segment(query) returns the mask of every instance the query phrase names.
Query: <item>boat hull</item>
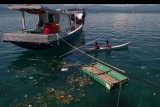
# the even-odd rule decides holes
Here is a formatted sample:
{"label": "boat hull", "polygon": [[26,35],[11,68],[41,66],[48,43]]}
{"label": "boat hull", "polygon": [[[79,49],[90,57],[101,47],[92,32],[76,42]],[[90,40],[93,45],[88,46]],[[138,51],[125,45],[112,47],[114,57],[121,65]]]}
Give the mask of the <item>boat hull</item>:
{"label": "boat hull", "polygon": [[28,49],[46,49],[59,46],[60,45],[65,45],[63,46],[67,45],[64,41],[68,42],[69,43],[74,43],[76,39],[79,39],[77,38],[81,35],[83,26],[81,26],[81,27],[74,31],[72,32],[74,33],[70,33],[61,35],[62,39],[59,38],[58,40],[54,40],[50,42],[46,43],[41,43],[35,42],[37,43],[33,42],[27,42],[13,41],[9,41],[12,43],[20,47]]}

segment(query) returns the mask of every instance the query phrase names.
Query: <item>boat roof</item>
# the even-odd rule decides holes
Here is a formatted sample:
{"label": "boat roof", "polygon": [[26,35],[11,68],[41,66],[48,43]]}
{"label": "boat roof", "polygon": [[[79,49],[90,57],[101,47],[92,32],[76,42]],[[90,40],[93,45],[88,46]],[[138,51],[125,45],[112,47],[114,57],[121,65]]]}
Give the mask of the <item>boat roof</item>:
{"label": "boat roof", "polygon": [[70,9],[66,9],[69,11],[78,11],[82,12],[86,9],[82,8],[84,9],[76,8],[72,8]]}
{"label": "boat roof", "polygon": [[73,8],[69,9],[56,9],[57,11],[69,14],[79,13],[83,13],[85,10],[86,9]]}
{"label": "boat roof", "polygon": [[23,11],[33,14],[40,14],[45,12],[52,13],[64,14],[68,14],[67,13],[56,11],[58,10],[54,10],[44,6],[40,5],[12,5],[8,6],[9,9],[20,10],[18,11]]}

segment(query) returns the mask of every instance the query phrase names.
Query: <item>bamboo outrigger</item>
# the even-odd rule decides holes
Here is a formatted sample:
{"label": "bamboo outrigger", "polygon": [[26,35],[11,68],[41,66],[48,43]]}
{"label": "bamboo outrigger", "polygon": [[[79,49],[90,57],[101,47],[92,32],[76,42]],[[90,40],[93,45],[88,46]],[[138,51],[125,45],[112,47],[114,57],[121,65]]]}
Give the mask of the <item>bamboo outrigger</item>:
{"label": "bamboo outrigger", "polygon": [[88,65],[83,67],[82,70],[82,71],[90,76],[95,80],[97,81],[108,89],[111,90],[114,88],[118,87],[119,85],[127,83],[128,79],[127,77],[117,72],[111,68],[103,65],[97,62],[96,64]]}

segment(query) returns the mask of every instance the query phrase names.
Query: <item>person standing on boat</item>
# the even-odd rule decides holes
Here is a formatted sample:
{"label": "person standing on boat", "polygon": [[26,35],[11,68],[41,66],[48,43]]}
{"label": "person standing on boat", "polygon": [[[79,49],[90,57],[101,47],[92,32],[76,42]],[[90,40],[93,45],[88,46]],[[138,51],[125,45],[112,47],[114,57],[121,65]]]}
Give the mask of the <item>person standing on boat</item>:
{"label": "person standing on boat", "polygon": [[111,49],[111,45],[107,39],[106,42],[105,47],[109,48],[110,49]]}
{"label": "person standing on boat", "polygon": [[98,43],[99,42],[95,42],[95,49],[100,49],[100,47]]}

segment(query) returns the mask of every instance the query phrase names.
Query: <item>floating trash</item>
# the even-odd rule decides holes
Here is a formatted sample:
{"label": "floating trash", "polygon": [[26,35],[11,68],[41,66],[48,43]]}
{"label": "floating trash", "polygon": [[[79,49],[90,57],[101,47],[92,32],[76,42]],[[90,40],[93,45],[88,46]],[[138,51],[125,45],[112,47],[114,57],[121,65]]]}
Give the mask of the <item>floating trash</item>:
{"label": "floating trash", "polygon": [[34,84],[38,84],[39,82],[36,81]]}
{"label": "floating trash", "polygon": [[76,89],[79,91],[80,91],[80,89]]}
{"label": "floating trash", "polygon": [[29,77],[29,79],[33,79],[33,77]]}
{"label": "floating trash", "polygon": [[141,69],[144,70],[145,66],[141,66]]}
{"label": "floating trash", "polygon": [[149,75],[150,73],[151,72],[147,72],[146,75]]}
{"label": "floating trash", "polygon": [[79,95],[81,96],[82,97],[86,96],[87,95],[83,93]]}
{"label": "floating trash", "polygon": [[28,105],[28,107],[32,107],[32,105]]}
{"label": "floating trash", "polygon": [[62,68],[61,71],[68,71],[68,68]]}
{"label": "floating trash", "polygon": [[26,94],[25,93],[24,98],[27,98],[29,96]]}
{"label": "floating trash", "polygon": [[67,96],[71,98],[72,96],[73,95],[69,95]]}
{"label": "floating trash", "polygon": [[74,100],[78,102],[81,100],[77,98],[77,99]]}
{"label": "floating trash", "polygon": [[154,91],[153,95],[155,96],[156,94]]}

